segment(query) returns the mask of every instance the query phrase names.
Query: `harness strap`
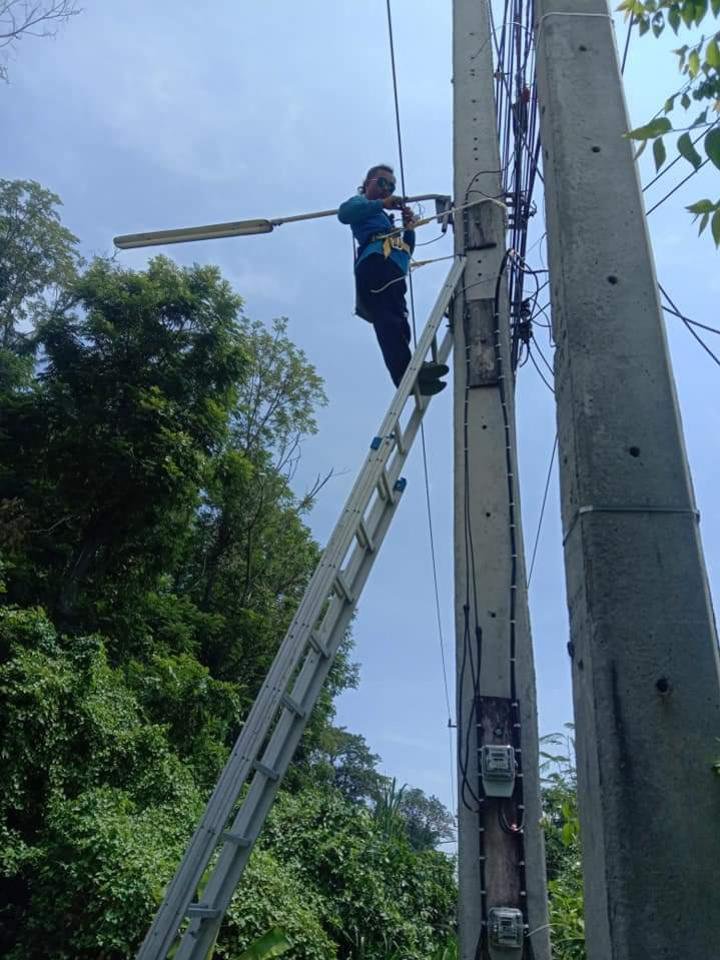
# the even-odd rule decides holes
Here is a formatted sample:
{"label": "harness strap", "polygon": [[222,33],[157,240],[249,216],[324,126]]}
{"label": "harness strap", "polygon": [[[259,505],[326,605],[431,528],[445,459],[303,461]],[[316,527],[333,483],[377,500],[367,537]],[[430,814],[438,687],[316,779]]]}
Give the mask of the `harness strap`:
{"label": "harness strap", "polygon": [[411,256],[412,250],[400,235],[389,236],[386,233],[373,235],[368,238],[363,244],[358,246],[356,254],[356,263],[370,244],[382,241],[382,250],[383,256],[387,259],[390,255],[393,249],[402,251]]}

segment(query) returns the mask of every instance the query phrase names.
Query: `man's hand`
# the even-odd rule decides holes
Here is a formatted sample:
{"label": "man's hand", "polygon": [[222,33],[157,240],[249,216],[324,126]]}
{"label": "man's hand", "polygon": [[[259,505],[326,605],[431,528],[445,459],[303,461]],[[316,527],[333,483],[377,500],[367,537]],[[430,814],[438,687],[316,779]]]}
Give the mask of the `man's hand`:
{"label": "man's hand", "polygon": [[403,224],[406,229],[413,229],[415,222],[415,215],[411,208],[406,205],[401,205]]}
{"label": "man's hand", "polygon": [[382,204],[384,209],[403,209],[403,203],[402,198],[397,197],[392,195],[382,199]]}

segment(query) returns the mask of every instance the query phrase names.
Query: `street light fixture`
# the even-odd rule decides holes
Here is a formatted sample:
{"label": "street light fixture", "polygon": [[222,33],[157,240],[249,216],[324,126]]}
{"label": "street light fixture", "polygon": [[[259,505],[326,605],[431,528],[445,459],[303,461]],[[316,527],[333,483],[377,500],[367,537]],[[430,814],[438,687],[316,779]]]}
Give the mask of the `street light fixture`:
{"label": "street light fixture", "polygon": [[[337,210],[325,210],[317,212],[303,214],[274,219],[259,219],[219,223],[200,226],[123,235],[114,238],[114,245],[120,249],[127,249],[186,242],[252,235],[272,232],[274,228],[283,224],[333,216],[337,214]],[[425,200],[435,200],[436,218],[440,219],[443,233],[451,219],[450,209],[451,205],[450,197],[445,195],[431,194],[406,198],[407,202],[417,202]]]}

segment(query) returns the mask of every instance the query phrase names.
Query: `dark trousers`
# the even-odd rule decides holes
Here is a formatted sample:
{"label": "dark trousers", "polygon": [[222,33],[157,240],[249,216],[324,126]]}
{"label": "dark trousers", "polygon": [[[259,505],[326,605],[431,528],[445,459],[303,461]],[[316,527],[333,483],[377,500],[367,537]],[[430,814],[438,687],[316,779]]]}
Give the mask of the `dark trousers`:
{"label": "dark trousers", "polygon": [[405,299],[406,281],[401,269],[391,260],[380,254],[371,254],[358,264],[356,271],[357,313],[372,324],[386,365],[394,384],[398,386],[411,359],[410,343],[411,333],[407,317],[407,308]]}

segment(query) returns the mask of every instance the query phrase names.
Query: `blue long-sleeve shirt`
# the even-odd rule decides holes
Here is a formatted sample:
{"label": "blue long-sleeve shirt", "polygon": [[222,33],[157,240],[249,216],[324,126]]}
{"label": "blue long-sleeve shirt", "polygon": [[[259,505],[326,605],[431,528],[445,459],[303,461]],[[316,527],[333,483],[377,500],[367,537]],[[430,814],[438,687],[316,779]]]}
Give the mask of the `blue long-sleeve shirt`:
{"label": "blue long-sleeve shirt", "polygon": [[[351,226],[352,232],[361,252],[356,262],[356,266],[370,254],[383,254],[383,244],[380,240],[368,242],[371,237],[380,234],[386,234],[395,229],[392,219],[384,210],[382,200],[370,200],[360,193],[341,203],[338,212],[338,218],[341,223]],[[401,268],[404,274],[408,273],[411,255],[406,251],[393,248],[390,253],[390,259]],[[401,236],[412,252],[415,245],[415,230],[405,230]]]}

